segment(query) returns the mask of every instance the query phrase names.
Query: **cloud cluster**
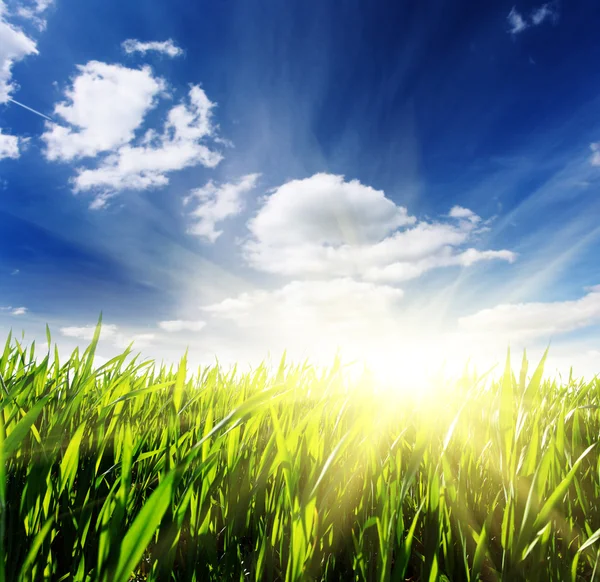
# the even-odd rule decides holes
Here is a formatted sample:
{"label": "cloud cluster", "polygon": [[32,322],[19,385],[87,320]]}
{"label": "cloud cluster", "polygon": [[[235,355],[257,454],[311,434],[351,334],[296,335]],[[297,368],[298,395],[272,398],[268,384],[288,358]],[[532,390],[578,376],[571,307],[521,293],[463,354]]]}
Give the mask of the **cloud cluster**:
{"label": "cloud cluster", "polygon": [[223,231],[216,228],[217,224],[230,217],[240,214],[244,208],[243,195],[255,187],[260,174],[247,174],[235,182],[217,185],[211,180],[202,187],[192,190],[184,200],[186,206],[196,204],[195,208],[187,214],[193,223],[188,229],[188,233],[198,236],[211,243],[216,241]]}
{"label": "cloud cluster", "polygon": [[183,55],[183,50],[175,44],[173,40],[169,39],[165,41],[159,41],[143,42],[136,39],[128,39],[122,43],[122,48],[127,54],[140,53],[144,55],[148,52],[156,52],[167,56],[173,58]]}
{"label": "cloud cluster", "polygon": [[78,73],[65,93],[66,100],[56,105],[54,114],[66,124],[48,123],[43,138],[46,142],[47,159],[65,161],[87,157],[95,158],[95,165],[78,167],[73,181],[74,192],[93,191],[96,195],[91,208],[101,208],[112,195],[124,190],[142,190],[167,185],[171,172],[197,165],[213,168],[221,161],[222,155],[211,147],[217,136],[212,120],[212,112],[215,105],[200,86],[192,85],[185,100],[171,107],[161,130],[149,129],[140,134],[146,116],[166,90],[166,84],[163,79],[155,77],[149,67],[138,69],[92,61],[78,68]]}
{"label": "cloud cluster", "polygon": [[288,282],[269,289],[259,289],[232,295],[216,303],[202,306],[211,326],[234,326],[239,332],[230,331],[231,337],[240,337],[240,349],[260,352],[289,350],[293,354],[310,354],[311,359],[331,357],[336,348],[341,348],[346,356],[372,360],[406,345],[431,328],[429,318],[416,328],[413,315],[404,303],[404,290],[398,287],[402,282],[419,277],[432,269],[454,266],[469,266],[477,262],[498,259],[512,262],[516,255],[508,250],[475,249],[478,238],[488,227],[476,213],[467,208],[455,206],[437,220],[419,220],[380,191],[355,180],[347,181],[341,175],[317,174],[305,179],[290,181],[270,191],[259,202],[259,207],[247,224],[249,236],[241,241],[243,255],[250,267],[287,278]]}
{"label": "cloud cluster", "polygon": [[451,266],[469,266],[477,262],[498,259],[511,262],[517,257],[509,250],[480,250],[464,247],[469,243],[473,243],[482,231],[480,218],[469,209],[453,207],[447,220],[434,222],[420,221],[409,215],[406,208],[397,205],[382,192],[362,184],[356,180],[346,182],[343,177],[329,174],[317,174],[309,178],[290,181],[271,192],[265,199],[257,214],[248,224],[251,236],[243,245],[244,255],[251,266],[262,271],[292,277],[315,277],[319,278],[348,277],[374,282],[397,283],[415,278],[432,269]]}
{"label": "cloud cluster", "polygon": [[508,32],[513,35],[519,34],[531,27],[536,27],[547,21],[557,22],[559,17],[558,3],[553,1],[534,8],[528,17],[523,16],[523,14],[517,11],[516,7],[512,8],[507,17],[508,25]]}

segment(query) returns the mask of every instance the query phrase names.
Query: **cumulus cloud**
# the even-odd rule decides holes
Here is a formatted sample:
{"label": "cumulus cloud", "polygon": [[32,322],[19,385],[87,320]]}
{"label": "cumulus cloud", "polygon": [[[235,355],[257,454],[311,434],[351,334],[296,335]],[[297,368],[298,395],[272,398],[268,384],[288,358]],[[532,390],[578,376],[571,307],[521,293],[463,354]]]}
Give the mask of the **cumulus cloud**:
{"label": "cumulus cloud", "polygon": [[10,99],[12,92],[17,88],[12,80],[12,68],[15,63],[30,55],[38,54],[36,43],[21,30],[10,23],[6,20],[7,12],[5,4],[0,0],[0,104],[5,103]]}
{"label": "cumulus cloud", "polygon": [[600,286],[590,288],[587,294],[576,300],[553,302],[537,302],[514,304],[503,304],[480,311],[472,315],[464,317],[459,320],[459,326],[463,331],[476,333],[497,335],[522,340],[541,338],[549,338],[553,336],[593,325],[600,324]]}
{"label": "cumulus cloud", "polygon": [[[100,340],[108,340],[116,347],[123,350],[133,342],[135,347],[139,349],[149,346],[155,338],[155,334],[149,333],[128,333],[121,331],[117,325],[113,324],[103,324],[101,329]],[[60,332],[63,336],[74,338],[85,341],[92,341],[96,327],[95,325],[87,325],[85,326],[68,326],[60,328]]]}
{"label": "cumulus cloud", "polygon": [[162,321],[158,323],[159,327],[163,330],[169,332],[193,331],[194,332],[200,331],[206,326],[206,322],[199,320],[195,321],[181,320],[171,320],[167,321]]}
{"label": "cumulus cloud", "polygon": [[80,66],[71,86],[65,92],[65,101],[58,103],[54,109],[54,115],[61,118],[67,125],[48,122],[42,138],[46,143],[46,157],[50,160],[68,161],[79,158],[96,156],[99,152],[106,152],[130,142],[147,114],[157,103],[156,98],[167,87],[162,79],[154,77],[151,69],[147,67],[137,69],[95,61],[91,61],[85,65]]}
{"label": "cumulus cloud", "polygon": [[216,166],[223,158],[219,152],[211,150],[206,143],[207,139],[214,136],[215,129],[212,124],[212,110],[214,105],[199,86],[191,86],[188,97],[188,102],[176,105],[169,112],[162,132],[158,133],[152,130],[147,131],[140,143],[123,145],[103,159],[96,168],[79,168],[74,179],[74,188],[76,192],[95,190],[102,196],[107,193],[129,190],[142,190],[163,186],[169,183],[168,174],[191,166],[200,165],[211,168]]}
{"label": "cumulus cloud", "polygon": [[146,54],[148,52],[156,52],[163,54],[172,58],[183,55],[183,50],[175,44],[173,40],[169,39],[165,41],[161,41],[143,42],[136,39],[128,39],[122,43],[122,48],[127,54],[138,53]]}
{"label": "cumulus cloud", "polygon": [[8,306],[4,307],[0,307],[0,311],[7,312],[11,315],[14,316],[19,316],[26,315],[28,311],[29,310],[25,307],[17,307]]}
{"label": "cumulus cloud", "polygon": [[0,160],[6,158],[17,159],[20,155],[20,150],[19,146],[20,142],[19,137],[3,133],[0,127]]}
{"label": "cumulus cloud", "polygon": [[237,215],[244,209],[243,195],[255,187],[260,174],[247,174],[235,182],[217,185],[212,180],[200,188],[192,190],[184,200],[185,206],[196,203],[196,207],[187,214],[192,220],[193,224],[188,228],[188,233],[201,237],[211,243],[216,241],[223,231],[217,229],[216,225],[229,217]]}
{"label": "cumulus cloud", "polygon": [[304,180],[293,180],[272,191],[248,226],[251,236],[243,245],[243,252],[250,265],[262,271],[293,277],[349,277],[377,282],[399,282],[415,278],[432,269],[456,265],[469,266],[480,261],[496,259],[512,261],[517,257],[510,250],[480,251],[473,248],[464,248],[469,242],[473,242],[481,231],[478,225],[480,218],[467,208],[455,207],[450,211],[450,220],[442,222],[417,221],[415,217],[409,216],[406,208],[397,205],[382,192],[354,180],[347,183],[342,177],[328,174],[317,174]]}

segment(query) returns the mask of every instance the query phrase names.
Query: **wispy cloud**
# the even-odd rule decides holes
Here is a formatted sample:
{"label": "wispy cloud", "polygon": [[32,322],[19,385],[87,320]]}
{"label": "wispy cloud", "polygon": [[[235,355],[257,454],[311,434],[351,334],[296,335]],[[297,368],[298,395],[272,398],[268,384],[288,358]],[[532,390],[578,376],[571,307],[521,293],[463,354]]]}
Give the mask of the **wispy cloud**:
{"label": "wispy cloud", "polygon": [[[68,326],[60,328],[60,333],[66,337],[70,337],[79,339],[89,341],[93,338],[96,329],[96,325],[87,325],[85,326]],[[113,324],[103,324],[101,330],[101,337],[107,339],[115,336],[119,327]]]}
{"label": "wispy cloud", "polygon": [[550,2],[533,9],[528,19],[513,6],[507,17],[508,25],[508,32],[513,35],[516,35],[531,27],[536,27],[547,21],[557,22],[559,17],[558,2]]}
{"label": "wispy cloud", "polygon": [[[150,345],[156,337],[154,333],[130,333],[121,331],[117,325],[113,324],[103,324],[101,329],[100,340],[109,340],[111,344],[120,349],[123,349],[132,343],[139,349]],[[84,326],[68,326],[60,328],[60,333],[66,337],[74,338],[85,341],[91,341],[94,335],[96,329],[96,325],[86,325]]]}
{"label": "wispy cloud", "polygon": [[206,325],[205,321],[198,320],[194,321],[182,320],[171,320],[167,321],[162,321],[157,324],[162,330],[173,333],[173,332],[190,331],[196,332],[202,330]]}
{"label": "wispy cloud", "polygon": [[187,214],[194,222],[188,229],[188,233],[201,237],[211,243],[216,241],[223,231],[217,230],[216,225],[228,218],[239,214],[244,208],[243,195],[255,187],[260,174],[255,173],[244,176],[237,181],[218,185],[211,180],[202,187],[192,190],[184,200],[185,206],[196,202],[197,206]]}
{"label": "wispy cloud", "polygon": [[522,14],[517,11],[514,6],[509,13],[507,17],[508,22],[509,26],[509,34],[517,34],[523,32],[527,27],[528,29],[528,24],[522,15]]}
{"label": "wispy cloud", "polygon": [[590,148],[592,152],[591,160],[590,161],[593,166],[600,166],[600,142],[598,142],[590,144]]}
{"label": "wispy cloud", "polygon": [[557,21],[559,16],[558,6],[556,2],[548,3],[543,5],[538,8],[534,9],[531,15],[531,20],[533,25],[537,26],[541,24],[547,20]]}
{"label": "wispy cloud", "polygon": [[0,307],[0,311],[7,312],[11,315],[16,316],[22,316],[27,314],[28,312],[28,308],[24,307],[15,307],[8,306],[4,307]]}
{"label": "wispy cloud", "polygon": [[123,50],[128,54],[138,53],[145,54],[148,52],[156,52],[163,54],[172,58],[183,55],[184,51],[179,47],[175,43],[171,38],[165,41],[159,41],[143,42],[136,39],[128,39],[122,43]]}
{"label": "wispy cloud", "polygon": [[459,326],[463,331],[487,334],[493,334],[514,339],[521,339],[550,338],[551,336],[583,328],[600,323],[600,285],[590,288],[587,294],[579,299],[559,302],[535,302],[515,304],[502,304],[495,307],[483,310],[459,320]]}
{"label": "wispy cloud", "polygon": [[48,8],[54,4],[54,0],[35,0],[32,2],[25,2],[17,7],[16,15],[29,21],[40,30],[45,30],[47,23],[44,13]]}

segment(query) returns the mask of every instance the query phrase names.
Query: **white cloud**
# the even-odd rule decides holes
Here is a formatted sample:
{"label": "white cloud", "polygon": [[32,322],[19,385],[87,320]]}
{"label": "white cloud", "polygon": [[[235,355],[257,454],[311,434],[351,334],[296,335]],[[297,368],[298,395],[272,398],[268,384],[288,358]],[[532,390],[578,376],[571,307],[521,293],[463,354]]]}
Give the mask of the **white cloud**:
{"label": "white cloud", "polygon": [[291,181],[275,189],[264,201],[256,216],[247,223],[252,236],[243,244],[244,255],[251,266],[262,271],[294,277],[350,277],[379,282],[397,282],[415,278],[431,269],[456,265],[469,266],[479,261],[496,259],[513,261],[517,256],[509,251],[481,251],[463,246],[475,239],[482,230],[477,226],[481,219],[468,209],[456,207],[450,212],[452,220],[445,222],[417,222],[416,218],[408,215],[406,208],[397,205],[382,193],[357,181],[345,182],[342,176],[316,174],[310,178]]}
{"label": "white cloud", "polygon": [[459,327],[464,331],[485,334],[489,334],[518,339],[550,338],[555,335],[579,329],[593,325],[600,324],[600,286],[590,288],[585,296],[575,300],[556,302],[537,302],[514,304],[502,304],[492,308],[483,310],[459,320]]}
{"label": "white cloud", "polygon": [[162,321],[158,323],[159,327],[165,331],[170,332],[192,331],[196,332],[202,330],[206,326],[206,322],[198,320],[197,321],[177,320],[172,320],[168,321]]}
{"label": "white cloud", "polygon": [[509,26],[509,33],[513,34],[517,34],[523,32],[529,26],[523,17],[516,9],[514,6],[509,13],[507,17],[508,22]]}
{"label": "white cloud", "polygon": [[384,192],[362,184],[357,180],[346,182],[342,176],[320,173],[306,179],[290,181],[272,191],[259,213],[249,224],[250,230],[266,244],[300,244],[310,239],[318,243],[341,244],[352,238],[358,243],[379,240],[396,229],[415,222],[415,218],[408,216],[406,208],[399,206],[385,196]]}
{"label": "white cloud", "polygon": [[16,307],[6,306],[4,307],[0,307],[0,311],[8,312],[11,315],[15,316],[19,316],[26,315],[28,311],[28,308],[24,307]]}
{"label": "white cloud", "polygon": [[533,25],[537,26],[541,24],[545,21],[549,19],[556,23],[559,15],[557,3],[555,2],[544,4],[538,8],[534,9],[531,15],[531,20]]}
{"label": "white cloud", "polygon": [[48,8],[54,4],[54,0],[30,0],[25,2],[24,2],[17,7],[16,14],[20,17],[29,20],[42,31],[46,26],[46,20],[41,16]]}
{"label": "white cloud", "polygon": [[[152,333],[145,333],[135,334],[122,332],[117,325],[111,324],[103,324],[101,328],[100,340],[104,341],[109,340],[116,348],[123,349],[133,342],[135,348],[139,349],[146,347],[152,343],[156,336]],[[87,325],[85,326],[71,326],[59,328],[62,336],[74,338],[85,341],[92,341],[96,329],[96,325]]]}
{"label": "white cloud", "polygon": [[36,47],[36,43],[21,30],[6,21],[6,5],[0,0],[0,104],[7,102],[16,87],[12,80],[12,68],[14,64],[29,55],[38,54]]}
{"label": "white cloud", "polygon": [[163,186],[169,183],[168,173],[201,164],[212,169],[222,160],[221,154],[210,149],[205,142],[216,134],[212,122],[212,110],[214,105],[198,85],[190,87],[189,102],[176,105],[169,112],[162,133],[148,130],[138,145],[127,144],[120,147],[103,159],[95,169],[79,168],[74,179],[74,188],[76,192],[95,190],[101,197],[123,190],[141,190]]}
{"label": "white cloud", "polygon": [[19,137],[7,134],[2,133],[2,129],[0,127],[0,160],[6,158],[16,159],[20,156],[19,141],[20,143]]}
{"label": "white cloud", "polygon": [[593,166],[600,166],[600,142],[598,142],[590,144],[590,148],[593,153],[590,161]]}
{"label": "white cloud", "polygon": [[123,50],[128,54],[139,52],[143,54],[152,51],[167,55],[172,58],[183,55],[183,50],[175,44],[173,40],[171,39],[164,41],[143,42],[136,39],[128,39],[122,43]]}
{"label": "white cloud", "polygon": [[402,290],[390,286],[364,282],[358,282],[348,278],[341,278],[327,281],[293,281],[278,289],[246,292],[211,305],[204,306],[203,310],[214,318],[231,322],[242,331],[234,332],[232,338],[239,338],[244,347],[265,353],[268,349],[308,350],[315,356],[331,356],[330,350],[334,350],[338,346],[352,347],[358,345],[368,344],[374,347],[376,342],[397,325],[396,317],[403,294]]}
{"label": "white cloud", "polygon": [[130,335],[122,334],[117,334],[114,339],[113,344],[120,349],[124,349],[133,343],[133,348],[139,350],[149,346],[154,342],[156,335],[152,333],[143,333],[139,334],[134,334]]}
{"label": "white cloud", "polygon": [[[96,329],[96,325],[62,327],[60,331],[62,335],[88,341],[92,340]],[[101,336],[104,340],[115,336],[119,327],[113,324],[103,324],[101,330]]]}
{"label": "white cloud", "polygon": [[495,260],[501,260],[511,263],[516,260],[516,254],[508,250],[492,251],[479,251],[473,248],[455,254],[450,247],[445,247],[436,254],[413,262],[407,261],[393,263],[384,267],[374,267],[366,270],[365,276],[367,280],[386,282],[400,282],[417,278],[426,272],[436,268],[456,266],[468,267],[482,261]]}
{"label": "white cloud", "polygon": [[92,61],[78,68],[78,73],[65,93],[65,100],[55,106],[54,113],[68,124],[47,123],[43,138],[46,142],[46,156],[49,160],[66,161],[89,157],[96,158],[90,165],[78,167],[72,181],[74,192],[93,191],[95,196],[90,208],[99,209],[105,206],[110,198],[123,190],[141,190],[165,186],[169,181],[168,174],[193,166],[215,167],[222,159],[221,153],[212,149],[213,145],[220,142],[212,117],[215,105],[199,85],[191,85],[187,97],[168,111],[162,130],[143,129],[146,114],[155,106],[159,97],[166,96],[166,82],[161,78],[155,77],[149,66],[138,69]]}
{"label": "white cloud", "polygon": [[260,174],[248,174],[235,182],[216,185],[212,180],[200,188],[192,190],[184,200],[185,205],[196,202],[197,206],[187,215],[193,219],[193,224],[188,229],[188,233],[204,238],[209,242],[214,243],[223,231],[217,230],[216,225],[227,218],[239,214],[244,208],[243,195],[255,187]]}
{"label": "white cloud", "polygon": [[480,221],[480,217],[471,210],[460,206],[455,206],[450,209],[449,217],[459,219],[464,219],[476,223]]}
{"label": "white cloud", "polygon": [[58,103],[54,109],[55,116],[63,119],[69,126],[50,122],[46,123],[46,130],[42,137],[46,144],[46,157],[50,160],[68,161],[79,158],[95,156],[101,152],[110,151],[131,141],[147,114],[156,104],[156,97],[165,90],[166,85],[162,79],[154,77],[151,69],[147,67],[138,69],[92,61],[78,67],[78,72],[70,87],[65,92],[65,101]]}

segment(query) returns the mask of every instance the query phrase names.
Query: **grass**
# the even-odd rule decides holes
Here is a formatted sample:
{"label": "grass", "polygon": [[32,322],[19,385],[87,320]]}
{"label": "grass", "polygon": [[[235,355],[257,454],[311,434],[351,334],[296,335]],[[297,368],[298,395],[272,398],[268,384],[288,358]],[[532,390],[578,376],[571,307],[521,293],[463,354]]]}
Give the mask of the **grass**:
{"label": "grass", "polygon": [[597,443],[600,433],[600,383],[569,380],[563,385],[542,379],[543,361],[529,378],[525,358],[518,376],[513,375],[509,360],[498,382],[466,376],[429,399],[412,399],[405,394],[379,393],[366,378],[347,383],[338,364],[322,373],[309,366],[282,366],[271,375],[263,366],[246,375],[207,367],[191,377],[184,357],[177,369],[160,367],[122,355],[94,370],[96,337],[86,351],[61,362],[57,350],[36,357],[34,344],[25,348],[9,336],[0,359],[1,391],[0,440],[0,580],[86,580],[114,582],[132,580],[332,580],[417,581],[451,580],[552,581],[600,580],[600,469]]}

